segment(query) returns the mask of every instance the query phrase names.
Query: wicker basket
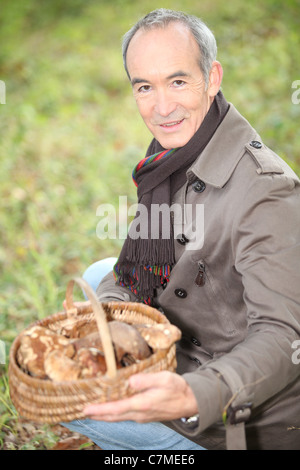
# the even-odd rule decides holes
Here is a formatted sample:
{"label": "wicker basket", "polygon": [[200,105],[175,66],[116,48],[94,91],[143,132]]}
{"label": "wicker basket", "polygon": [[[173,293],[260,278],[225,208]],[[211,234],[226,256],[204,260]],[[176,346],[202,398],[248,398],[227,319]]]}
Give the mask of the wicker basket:
{"label": "wicker basket", "polygon": [[[9,368],[9,383],[11,399],[18,412],[24,417],[33,421],[43,423],[54,423],[84,418],[83,409],[87,404],[105,402],[119,399],[132,395],[127,379],[133,374],[140,372],[157,372],[163,370],[175,371],[176,365],[175,339],[171,346],[167,349],[160,349],[154,350],[151,356],[132,365],[117,370],[114,353],[107,322],[114,320],[123,321],[130,324],[156,324],[161,323],[170,324],[167,318],[157,310],[144,304],[127,302],[112,302],[99,304],[93,291],[83,279],[77,278],[68,282],[66,294],[66,311],[57,313],[42,320],[38,321],[34,324],[46,327],[56,332],[66,323],[88,320],[96,320],[104,350],[107,372],[104,376],[99,377],[72,381],[54,382],[33,377],[25,373],[18,365],[16,357],[22,335],[24,332],[17,336],[10,349]],[[73,302],[73,295],[74,281],[82,287],[91,302],[88,306],[75,306]]]}

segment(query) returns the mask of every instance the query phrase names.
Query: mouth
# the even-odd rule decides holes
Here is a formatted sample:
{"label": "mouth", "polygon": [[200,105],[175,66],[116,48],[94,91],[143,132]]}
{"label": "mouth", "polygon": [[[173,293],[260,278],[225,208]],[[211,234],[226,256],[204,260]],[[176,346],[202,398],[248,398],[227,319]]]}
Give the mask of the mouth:
{"label": "mouth", "polygon": [[169,122],[162,124],[161,124],[158,126],[164,130],[169,131],[174,131],[178,129],[182,123],[183,123],[184,119],[181,120]]}

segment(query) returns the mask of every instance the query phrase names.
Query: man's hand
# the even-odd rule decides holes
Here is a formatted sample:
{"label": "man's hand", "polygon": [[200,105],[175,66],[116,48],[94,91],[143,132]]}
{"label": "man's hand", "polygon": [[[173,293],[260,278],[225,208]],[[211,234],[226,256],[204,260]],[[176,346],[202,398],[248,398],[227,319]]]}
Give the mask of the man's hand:
{"label": "man's hand", "polygon": [[184,379],[178,374],[166,371],[155,373],[142,373],[134,375],[129,378],[129,385],[136,393],[131,397],[116,401],[99,404],[89,405],[84,409],[84,413],[91,419],[107,421],[111,422],[116,421],[131,420],[142,423],[156,421],[166,421],[191,416],[198,413],[197,403],[192,390]]}

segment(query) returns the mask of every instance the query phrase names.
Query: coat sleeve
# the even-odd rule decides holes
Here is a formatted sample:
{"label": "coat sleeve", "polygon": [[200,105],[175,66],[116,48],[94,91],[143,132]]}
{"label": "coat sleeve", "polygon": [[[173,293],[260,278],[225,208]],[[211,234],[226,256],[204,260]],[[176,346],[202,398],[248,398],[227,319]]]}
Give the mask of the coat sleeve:
{"label": "coat sleeve", "polygon": [[240,405],[249,401],[256,408],[294,382],[300,374],[300,366],[293,362],[293,343],[300,339],[300,187],[298,178],[289,176],[265,174],[257,177],[248,189],[244,199],[239,205],[232,228],[232,248],[235,254],[235,269],[240,273],[244,290],[244,301],[247,308],[247,330],[245,339],[228,353],[217,359],[206,363],[194,372],[182,375],[192,388],[197,399],[200,419],[198,429],[185,433],[195,436],[220,419],[227,404],[232,401],[232,405]]}
{"label": "coat sleeve", "polygon": [[124,287],[117,285],[112,271],[104,277],[97,288],[96,293],[99,301],[103,302],[116,301],[136,302],[137,300],[136,295],[128,289]]}

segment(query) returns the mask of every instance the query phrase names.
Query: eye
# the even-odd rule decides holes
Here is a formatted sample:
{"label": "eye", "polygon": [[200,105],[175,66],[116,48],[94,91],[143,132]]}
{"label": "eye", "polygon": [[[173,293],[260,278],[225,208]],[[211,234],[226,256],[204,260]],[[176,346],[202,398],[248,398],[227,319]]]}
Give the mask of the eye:
{"label": "eye", "polygon": [[186,82],[185,82],[182,80],[178,80],[180,79],[176,80],[172,83],[175,87],[179,87],[183,86]]}
{"label": "eye", "polygon": [[141,86],[139,89],[138,87],[138,92],[141,93],[145,93],[149,91],[150,91],[151,87],[150,85],[145,85]]}

